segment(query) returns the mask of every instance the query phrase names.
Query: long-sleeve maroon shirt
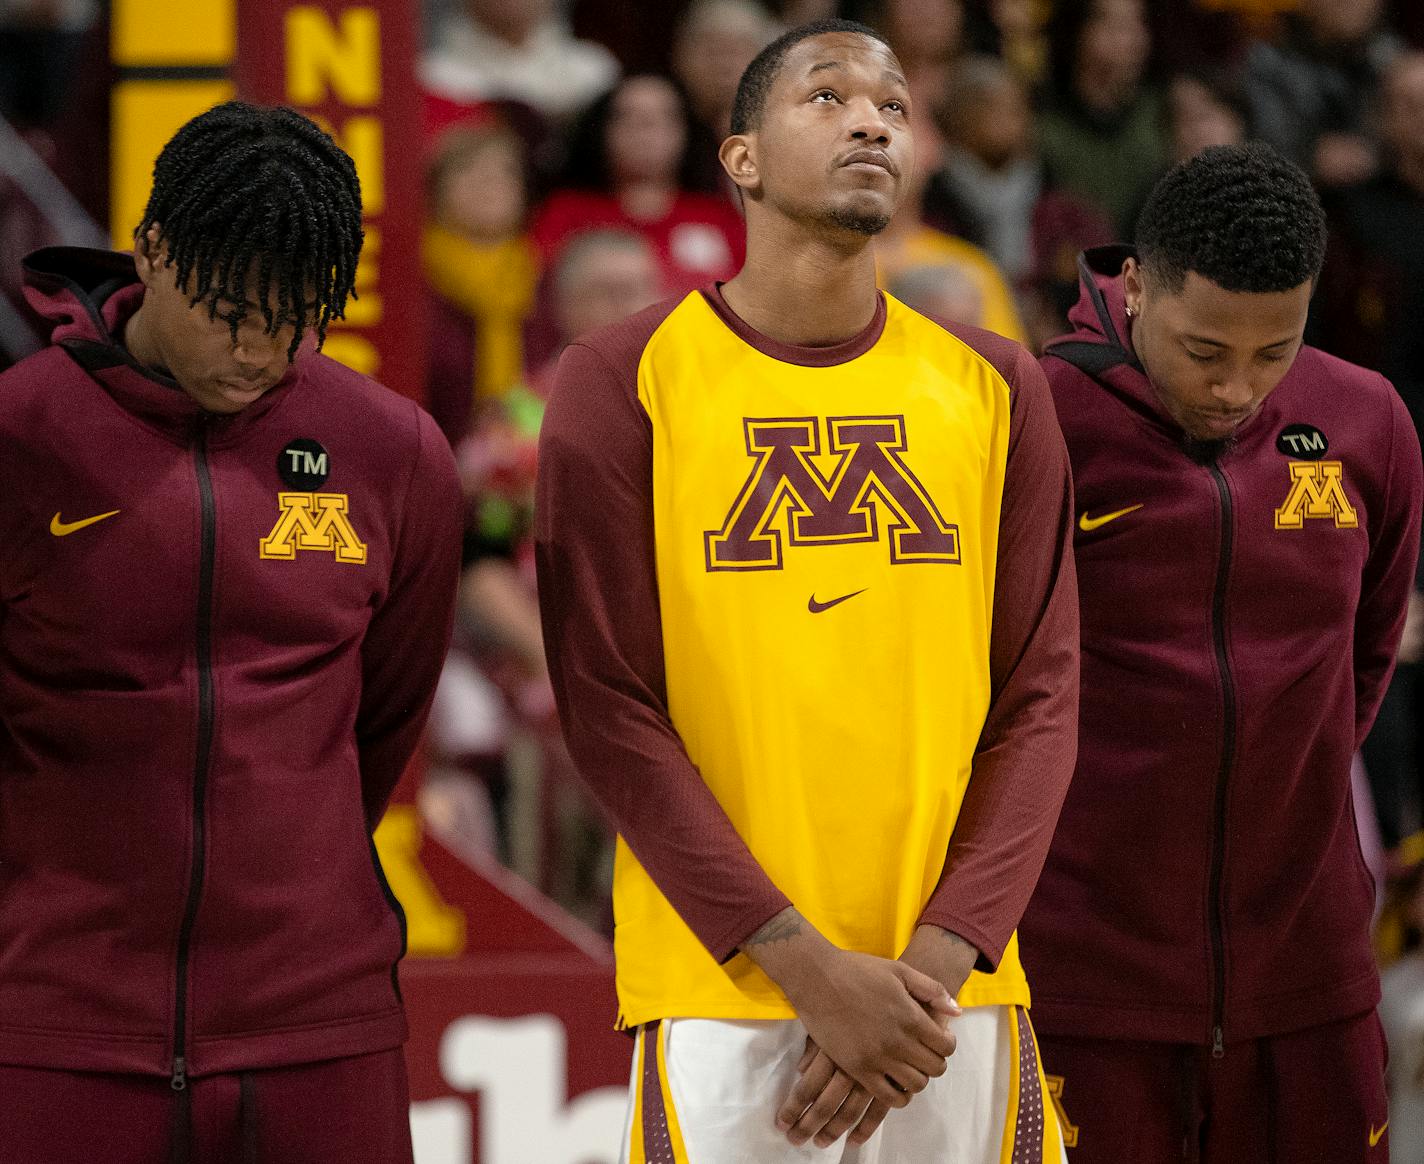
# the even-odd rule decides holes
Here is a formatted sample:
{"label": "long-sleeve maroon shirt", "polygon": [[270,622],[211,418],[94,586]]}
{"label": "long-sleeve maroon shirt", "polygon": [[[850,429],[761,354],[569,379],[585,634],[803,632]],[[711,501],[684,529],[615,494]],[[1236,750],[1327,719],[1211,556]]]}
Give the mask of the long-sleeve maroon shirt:
{"label": "long-sleeve maroon shirt", "polygon": [[239,414],[205,414],[176,384],[138,366],[116,339],[144,295],[130,258],[105,252],[46,250],[27,262],[30,301],[55,324],[53,345],[0,375],[0,897],[0,1062],[49,1068],[197,1075],[320,1060],[394,1047],[406,1034],[394,970],[404,948],[403,920],[376,861],[370,834],[417,743],[448,641],[458,568],[461,505],[452,455],[433,422],[412,403],[315,352],[302,352],[281,382]]}
{"label": "long-sleeve maroon shirt", "polygon": [[1360,853],[1350,792],[1350,760],[1373,720],[1393,665],[1420,542],[1421,452],[1407,410],[1384,378],[1308,347],[1219,459],[1205,464],[1190,459],[1132,351],[1119,274],[1127,250],[1106,248],[1086,254],[1074,334],[1050,345],[1043,360],[1072,459],[1079,517],[1075,548],[1082,598],[1083,671],[1078,764],[1043,876],[1021,926],[1022,950],[1035,990],[1035,1021],[1041,1030],[1067,1035],[1202,1043],[1263,1037],[1357,1014],[1376,1004],[1379,987],[1369,936],[1374,889]]}

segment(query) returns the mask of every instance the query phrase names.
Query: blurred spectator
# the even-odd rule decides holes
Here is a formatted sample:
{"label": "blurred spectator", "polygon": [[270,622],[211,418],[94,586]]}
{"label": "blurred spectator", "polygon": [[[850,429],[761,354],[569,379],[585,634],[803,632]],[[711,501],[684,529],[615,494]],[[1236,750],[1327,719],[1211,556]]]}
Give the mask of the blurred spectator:
{"label": "blurred spectator", "polygon": [[1245,97],[1224,80],[1189,74],[1179,74],[1171,81],[1168,90],[1170,161],[1174,163],[1187,160],[1209,146],[1241,144],[1247,140],[1249,115]]}
{"label": "blurred spectator", "polygon": [[1403,45],[1381,26],[1382,0],[1302,0],[1297,10],[1285,17],[1283,33],[1276,43],[1257,42],[1248,53],[1245,81],[1255,133],[1310,172],[1318,184],[1329,188],[1367,179],[1376,167],[1376,152],[1371,130],[1371,114],[1381,74]]}
{"label": "blurred spectator", "polygon": [[965,14],[963,0],[870,0],[856,8],[855,17],[884,34],[899,59],[916,103],[926,108],[936,107],[944,98],[949,72],[956,58],[963,52],[965,44]]}
{"label": "blurred spectator", "polygon": [[917,311],[952,322],[981,327],[986,326],[983,296],[974,274],[967,268],[957,264],[946,262],[940,264],[913,266],[901,271],[890,283],[887,289],[894,297]]}
{"label": "blurred spectator", "polygon": [[740,76],[756,54],[778,34],[778,25],[761,5],[751,0],[695,0],[679,23],[672,51],[672,71],[687,92],[694,115],[712,141],[719,144],[728,135],[731,110]]}
{"label": "blurred spectator", "polygon": [[963,58],[951,74],[946,101],[936,114],[944,136],[943,161],[931,176],[923,198],[925,222],[983,247],[1016,289],[1031,319],[1043,318],[1042,326],[1031,326],[1028,337],[1036,342],[1062,330],[1077,288],[1076,256],[1080,250],[1114,241],[1115,231],[1104,215],[1086,204],[1049,186],[1044,168],[1034,151],[1034,126],[1027,91],[1004,61],[977,55]]}
{"label": "blurred spectator", "polygon": [[0,0],[0,115],[23,129],[52,126],[67,98],[68,88],[88,30],[93,26],[98,14],[97,0]]}
{"label": "blurred spectator", "polygon": [[1068,316],[1079,292],[1080,281],[1079,260],[1082,253],[1118,238],[1105,216],[1098,210],[1068,196],[1051,196],[1041,200],[1035,212],[1035,267],[1021,295],[1031,351],[1040,352],[1046,343],[1069,330]]}
{"label": "blurred spectator", "polygon": [[580,120],[570,144],[569,164],[562,189],[551,196],[536,213],[531,232],[547,263],[554,263],[565,241],[592,227],[616,226],[636,231],[649,241],[663,268],[664,288],[669,293],[685,292],[715,279],[729,279],[740,267],[744,251],[744,227],[738,211],[722,196],[695,190],[698,150],[716,150],[710,142],[696,134],[688,103],[676,84],[663,76],[643,75],[625,78],[614,90],[597,100]]}
{"label": "blurred spectator", "polygon": [[1024,280],[1033,266],[1031,233],[1034,210],[1046,187],[1042,167],[1034,153],[1033,117],[1027,93],[1004,62],[988,56],[965,57],[951,75],[945,101],[936,110],[945,144],[940,167],[930,177],[924,197],[925,219],[983,247],[1012,281]]}
{"label": "blurred spectator", "polygon": [[610,52],[598,44],[575,39],[549,0],[464,0],[463,11],[454,11],[439,29],[434,48],[425,56],[420,69],[421,82],[433,94],[462,104],[513,98],[555,121],[575,114],[615,82],[620,68]]}
{"label": "blurred spectator", "polygon": [[1398,57],[1386,72],[1382,86],[1381,131],[1384,164],[1381,173],[1370,181],[1341,191],[1326,200],[1332,227],[1331,243],[1314,306],[1314,335],[1327,351],[1381,372],[1396,385],[1419,426],[1424,429],[1424,282],[1424,53],[1410,51]]}
{"label": "blurred spectator", "polygon": [[1053,183],[1104,211],[1123,237],[1131,237],[1133,214],[1165,167],[1167,155],[1161,94],[1146,82],[1151,43],[1141,0],[1056,0],[1049,29],[1051,56],[1050,86],[1039,123],[1040,148]]}
{"label": "blurred spectator", "polygon": [[1031,90],[1035,90],[1046,80],[1049,57],[1046,27],[1046,7],[1032,0],[988,0],[988,13],[998,37],[997,52],[1017,78]]}
{"label": "blurred spectator", "polygon": [[[428,780],[421,802],[428,817],[460,846],[488,851],[493,837],[529,837],[534,859],[521,870],[572,912],[598,926],[605,912],[608,835],[578,786],[558,732],[545,658],[533,573],[532,517],[538,434],[545,404],[539,390],[551,380],[551,369],[479,406],[477,428],[456,450],[469,504],[459,626],[431,716],[435,779]],[[572,239],[562,252],[549,280],[561,347],[585,332],[611,324],[652,304],[660,295],[658,262],[645,238],[624,230],[595,230]],[[524,764],[505,765],[505,755],[518,738],[533,746]],[[494,821],[522,804],[534,819]],[[523,796],[505,796],[506,783],[532,785]]]}
{"label": "blurred spectator", "polygon": [[[1417,429],[1424,435],[1424,249],[1424,53],[1411,51],[1398,55],[1383,75],[1380,125],[1383,151],[1382,173],[1367,182],[1335,193],[1326,201],[1333,233],[1313,308],[1312,340],[1332,353],[1377,370],[1390,379],[1409,408]],[[1421,772],[1418,725],[1421,711],[1418,674],[1424,597],[1415,596],[1399,657],[1400,664],[1363,751],[1386,846],[1394,848],[1421,826]]]}
{"label": "blurred spectator", "polygon": [[427,404],[453,446],[469,432],[474,402],[501,395],[524,378],[521,329],[533,305],[538,266],[537,252],[523,231],[526,209],[523,145],[511,131],[496,127],[451,129],[441,139],[427,174],[428,221],[423,238],[422,254],[426,280],[433,294]]}
{"label": "blurred spectator", "polygon": [[[656,256],[644,236],[624,229],[606,228],[588,231],[573,238],[564,248],[551,277],[553,312],[559,335],[558,350],[582,335],[632,315],[657,301],[661,294],[661,270]],[[535,393],[544,397],[557,362],[557,355],[530,377]]]}
{"label": "blurred spectator", "polygon": [[1411,1164],[1424,1159],[1424,951],[1417,950],[1386,970],[1382,976],[1382,998],[1378,1011],[1389,1048],[1388,1065],[1390,1141],[1391,1157],[1402,1164]]}
{"label": "blurred spectator", "polygon": [[[904,185],[903,199],[890,224],[874,241],[880,285],[888,288],[909,270],[943,266],[951,268],[974,285],[978,313],[984,327],[1023,343],[1027,337],[1009,285],[988,254],[974,244],[925,224],[920,209],[927,182],[938,163],[942,146],[931,124],[916,125],[915,165]],[[922,287],[926,279],[917,276],[916,287]]]}

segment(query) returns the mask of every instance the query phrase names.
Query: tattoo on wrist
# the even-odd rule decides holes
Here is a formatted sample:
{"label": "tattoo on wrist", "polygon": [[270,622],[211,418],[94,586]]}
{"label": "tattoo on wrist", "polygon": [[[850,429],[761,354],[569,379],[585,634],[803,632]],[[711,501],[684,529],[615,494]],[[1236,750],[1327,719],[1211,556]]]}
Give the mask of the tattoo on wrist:
{"label": "tattoo on wrist", "polygon": [[793,908],[787,908],[760,927],[744,944],[748,947],[771,944],[780,941],[784,941],[796,936],[803,931],[805,924],[803,917]]}

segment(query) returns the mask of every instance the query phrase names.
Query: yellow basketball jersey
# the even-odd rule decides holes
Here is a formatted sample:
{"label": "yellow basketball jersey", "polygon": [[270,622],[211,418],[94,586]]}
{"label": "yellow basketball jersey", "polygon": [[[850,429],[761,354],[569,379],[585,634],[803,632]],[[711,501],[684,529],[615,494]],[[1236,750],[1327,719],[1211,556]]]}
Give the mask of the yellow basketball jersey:
{"label": "yellow basketball jersey", "polygon": [[[656,564],[669,713],[694,765],[761,866],[808,920],[839,946],[891,958],[903,951],[941,874],[990,700],[989,652],[999,518],[1010,427],[1010,388],[989,361],[945,329],[887,297],[883,331],[867,352],[832,366],[806,366],[769,356],[735,333],[696,292],[667,314],[643,350],[637,373],[637,395],[651,422]],[[719,966],[620,839],[614,885],[618,993],[625,1024],[666,1017],[777,1018],[794,1015],[783,994],[744,953]],[[958,995],[962,1005],[1029,1003],[1014,939],[993,976],[974,973]]]}

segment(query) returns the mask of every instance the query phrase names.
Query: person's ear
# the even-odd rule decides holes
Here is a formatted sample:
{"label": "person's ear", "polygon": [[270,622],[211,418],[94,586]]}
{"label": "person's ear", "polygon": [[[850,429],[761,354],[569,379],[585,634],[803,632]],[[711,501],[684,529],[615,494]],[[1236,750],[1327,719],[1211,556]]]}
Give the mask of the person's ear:
{"label": "person's ear", "polygon": [[1124,299],[1128,316],[1140,315],[1144,291],[1144,280],[1141,268],[1136,257],[1128,257],[1124,262],[1122,272]]}
{"label": "person's ear", "polygon": [[751,193],[760,189],[760,175],[756,155],[755,134],[736,134],[725,139],[719,150],[719,159],[724,169],[733,182],[745,193]]}
{"label": "person's ear", "polygon": [[140,279],[148,288],[161,268],[167,265],[167,247],[161,242],[162,230],[161,225],[155,223],[135,237],[134,253],[135,265]]}

